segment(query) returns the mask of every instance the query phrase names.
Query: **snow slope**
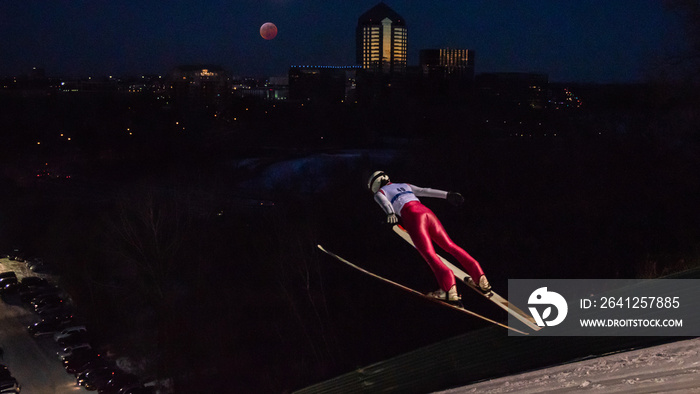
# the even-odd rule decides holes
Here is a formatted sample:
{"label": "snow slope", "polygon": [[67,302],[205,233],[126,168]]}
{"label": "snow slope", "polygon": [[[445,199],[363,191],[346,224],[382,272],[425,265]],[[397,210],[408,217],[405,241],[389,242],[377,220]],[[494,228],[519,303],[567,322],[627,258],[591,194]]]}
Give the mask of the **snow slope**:
{"label": "snow slope", "polygon": [[619,353],[599,357],[477,383],[462,387],[440,392],[444,394],[483,393],[559,393],[582,392],[621,393],[700,393],[700,337],[652,347]]}

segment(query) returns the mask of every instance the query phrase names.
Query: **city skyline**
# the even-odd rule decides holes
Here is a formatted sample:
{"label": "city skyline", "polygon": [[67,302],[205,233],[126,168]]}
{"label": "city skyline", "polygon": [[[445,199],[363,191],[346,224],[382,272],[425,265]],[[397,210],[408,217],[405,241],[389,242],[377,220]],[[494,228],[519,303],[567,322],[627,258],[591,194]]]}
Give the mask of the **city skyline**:
{"label": "city skyline", "polygon": [[[269,76],[286,75],[290,66],[302,64],[327,65],[352,65],[356,63],[355,30],[359,16],[381,2],[364,0],[355,2],[275,0],[237,3],[214,0],[203,2],[176,0],[166,5],[134,2],[88,4],[84,2],[56,3],[11,0],[0,3],[0,53],[4,54],[0,67],[0,76],[23,75],[35,67],[45,68],[47,76],[62,76],[163,74],[182,64],[218,64],[236,75]],[[653,64],[682,46],[681,26],[661,2],[623,0],[612,2],[561,2],[473,1],[415,2],[396,0],[383,2],[405,19],[408,32],[408,66],[418,66],[419,50],[440,48],[462,48],[475,51],[478,56],[475,72],[534,72],[548,74],[551,81],[574,82],[640,82],[653,72]],[[274,40],[260,38],[259,27],[266,22],[274,22],[280,31]]]}

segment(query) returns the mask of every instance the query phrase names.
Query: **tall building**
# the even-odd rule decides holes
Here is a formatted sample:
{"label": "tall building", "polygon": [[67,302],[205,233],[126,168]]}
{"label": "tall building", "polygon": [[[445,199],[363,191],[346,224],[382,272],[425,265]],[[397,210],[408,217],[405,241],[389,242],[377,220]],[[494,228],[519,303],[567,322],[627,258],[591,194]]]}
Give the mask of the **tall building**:
{"label": "tall building", "polygon": [[366,70],[377,71],[385,73],[403,72],[406,68],[407,62],[407,32],[405,20],[384,3],[381,2],[361,15],[358,20],[356,31],[357,64]]}
{"label": "tall building", "polygon": [[429,49],[421,50],[419,56],[420,64],[423,74],[432,77],[473,79],[474,75],[474,60],[475,54],[473,50],[463,49],[443,48],[445,49]]}

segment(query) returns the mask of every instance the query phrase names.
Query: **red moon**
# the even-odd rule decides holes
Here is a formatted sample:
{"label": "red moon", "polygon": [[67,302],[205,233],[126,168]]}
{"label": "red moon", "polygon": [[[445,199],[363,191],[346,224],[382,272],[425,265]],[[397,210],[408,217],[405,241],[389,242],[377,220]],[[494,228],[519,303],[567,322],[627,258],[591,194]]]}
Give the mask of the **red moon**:
{"label": "red moon", "polygon": [[270,22],[266,22],[261,26],[260,31],[260,35],[266,40],[271,40],[275,38],[277,34],[278,31],[276,25]]}

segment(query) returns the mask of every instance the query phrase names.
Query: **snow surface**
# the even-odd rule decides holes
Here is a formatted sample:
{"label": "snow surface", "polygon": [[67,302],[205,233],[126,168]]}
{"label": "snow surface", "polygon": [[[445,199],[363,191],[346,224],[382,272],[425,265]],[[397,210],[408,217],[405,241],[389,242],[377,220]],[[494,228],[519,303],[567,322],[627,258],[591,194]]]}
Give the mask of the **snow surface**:
{"label": "snow surface", "polygon": [[515,375],[508,376],[440,392],[444,394],[483,393],[559,393],[582,392],[617,393],[700,393],[700,337],[652,347],[608,355]]}

